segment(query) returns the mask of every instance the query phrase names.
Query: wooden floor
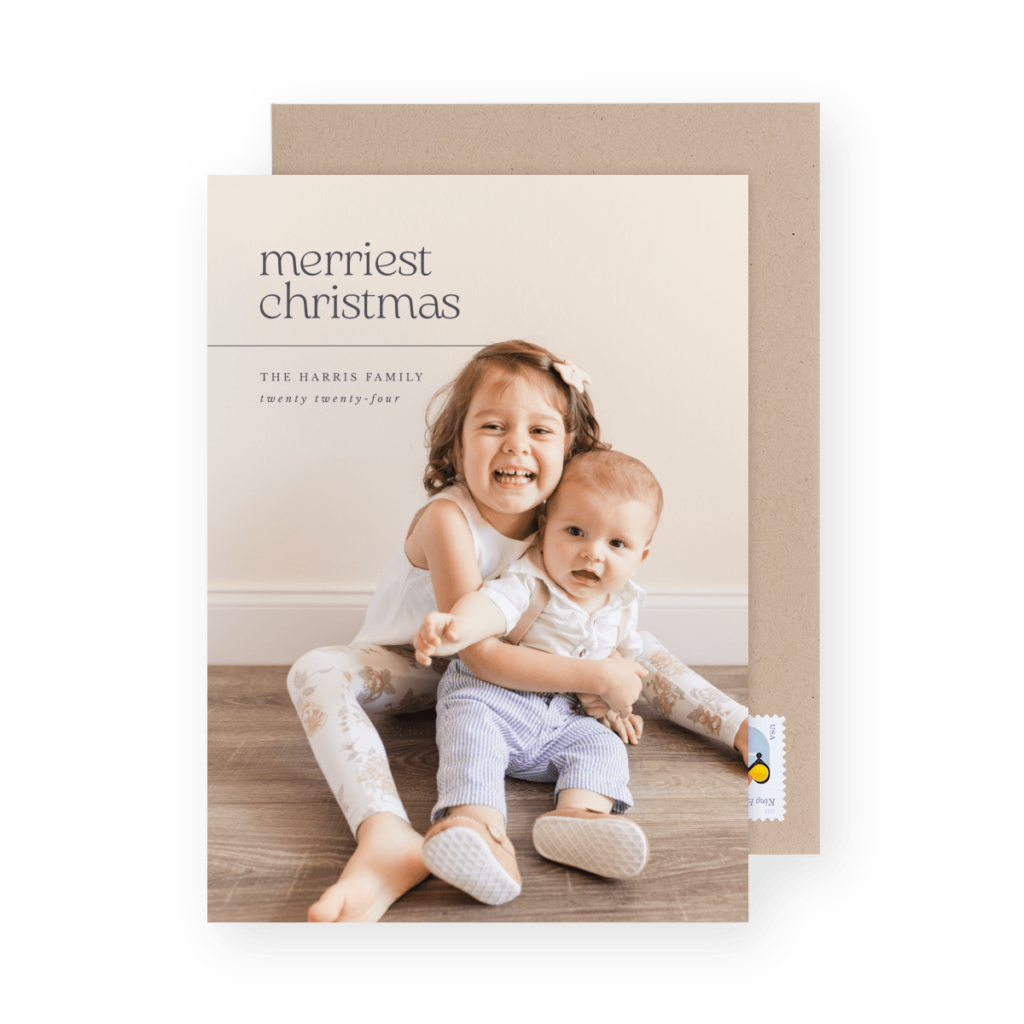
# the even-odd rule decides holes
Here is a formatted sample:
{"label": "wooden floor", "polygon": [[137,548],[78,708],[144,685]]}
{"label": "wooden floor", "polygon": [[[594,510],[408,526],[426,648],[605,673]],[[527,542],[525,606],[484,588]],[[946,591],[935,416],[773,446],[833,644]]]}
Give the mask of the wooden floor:
{"label": "wooden floor", "polygon": [[[504,906],[489,908],[432,876],[393,905],[383,920],[411,922],[670,921],[746,921],[748,844],[745,770],[738,756],[676,727],[642,700],[635,709],[646,721],[641,745],[630,748],[631,789],[635,803],[630,817],[645,829],[651,850],[644,873],[627,881],[604,880],[542,859],[533,849],[529,834],[535,817],[552,807],[552,786],[507,778],[508,833],[516,849],[523,880],[522,895]],[[211,667],[209,674],[208,760],[208,919],[217,922],[305,922],[307,907],[337,878],[355,843],[312,754],[285,688],[287,666]],[[435,714],[432,710],[401,716],[374,716],[413,827],[425,833],[436,794]],[[747,668],[697,668],[698,672],[734,698],[747,703]]]}

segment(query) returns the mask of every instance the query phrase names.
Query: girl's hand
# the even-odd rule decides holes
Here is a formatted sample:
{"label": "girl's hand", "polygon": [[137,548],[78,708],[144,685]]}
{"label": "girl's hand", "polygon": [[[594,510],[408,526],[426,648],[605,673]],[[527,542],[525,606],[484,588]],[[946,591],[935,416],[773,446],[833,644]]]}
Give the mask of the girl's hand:
{"label": "girl's hand", "polygon": [[442,657],[457,653],[458,649],[457,643],[461,635],[457,617],[449,613],[431,612],[425,618],[418,633],[413,638],[416,661],[427,667],[431,664],[431,656],[436,655]]}
{"label": "girl's hand", "polygon": [[633,704],[641,694],[640,678],[648,674],[643,666],[632,660],[614,658],[592,663],[599,672],[598,684],[594,691],[604,699],[609,708],[628,718],[631,713]]}

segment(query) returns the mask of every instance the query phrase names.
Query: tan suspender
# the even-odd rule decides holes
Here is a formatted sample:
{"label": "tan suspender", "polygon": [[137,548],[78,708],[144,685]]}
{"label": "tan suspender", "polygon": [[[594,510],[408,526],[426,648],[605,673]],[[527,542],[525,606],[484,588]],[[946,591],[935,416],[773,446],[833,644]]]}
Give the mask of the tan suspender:
{"label": "tan suspender", "polygon": [[550,592],[545,582],[537,577],[537,584],[531,596],[530,602],[526,610],[513,628],[505,637],[505,642],[514,645],[518,644],[535,621],[550,599]]}
{"label": "tan suspender", "polygon": [[629,619],[630,605],[624,607],[620,620],[616,643],[616,649],[621,645],[624,639]]}
{"label": "tan suspender", "polygon": [[[537,584],[531,596],[530,602],[526,610],[513,628],[505,637],[505,642],[514,645],[518,645],[545,607],[550,599],[550,592],[545,582],[537,577]],[[629,619],[630,606],[628,605],[622,610],[616,641],[616,649],[620,646],[624,638]]]}

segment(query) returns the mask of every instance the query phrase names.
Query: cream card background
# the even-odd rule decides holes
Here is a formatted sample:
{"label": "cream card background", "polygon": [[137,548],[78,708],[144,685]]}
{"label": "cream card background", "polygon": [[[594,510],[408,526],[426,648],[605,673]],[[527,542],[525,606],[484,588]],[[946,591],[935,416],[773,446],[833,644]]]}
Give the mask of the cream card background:
{"label": "cream card background", "polygon": [[[482,344],[514,337],[533,337],[586,368],[605,439],[648,463],[663,485],[667,505],[652,556],[637,575],[644,588],[666,594],[747,594],[747,184],[745,176],[579,177],[322,176],[318,177],[215,177],[210,179],[209,342],[209,357],[210,589],[373,590],[421,501],[425,403]],[[326,301],[319,320],[306,320],[293,299],[293,319],[268,319],[259,312],[263,295],[283,292],[288,279],[294,294],[373,292],[458,294],[460,314],[456,319],[330,319]],[[368,240],[372,252],[426,249],[427,276],[293,276],[288,257],[283,278],[270,256],[270,276],[261,276],[263,251],[364,250]],[[314,395],[363,395],[365,403],[374,392],[398,395],[396,405],[314,405]],[[356,375],[359,381],[319,385],[299,378],[325,371]],[[366,383],[366,373],[422,375],[417,382]],[[306,405],[259,402],[266,395],[306,395]],[[269,373],[290,374],[291,380],[272,383]],[[318,643],[348,641],[335,632]],[[745,630],[738,645],[745,662]]]}

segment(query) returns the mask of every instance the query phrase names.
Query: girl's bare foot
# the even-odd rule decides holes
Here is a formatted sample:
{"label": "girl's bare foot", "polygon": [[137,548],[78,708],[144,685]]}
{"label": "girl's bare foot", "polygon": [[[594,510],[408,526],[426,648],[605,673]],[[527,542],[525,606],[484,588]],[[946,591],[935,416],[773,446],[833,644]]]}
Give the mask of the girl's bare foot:
{"label": "girl's bare foot", "polygon": [[335,884],[329,887],[308,910],[309,922],[374,922],[379,920],[394,901],[429,875],[422,859],[423,838],[405,820],[386,812],[380,812],[366,819],[357,830],[357,847]]}

